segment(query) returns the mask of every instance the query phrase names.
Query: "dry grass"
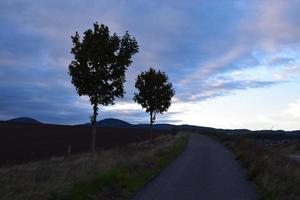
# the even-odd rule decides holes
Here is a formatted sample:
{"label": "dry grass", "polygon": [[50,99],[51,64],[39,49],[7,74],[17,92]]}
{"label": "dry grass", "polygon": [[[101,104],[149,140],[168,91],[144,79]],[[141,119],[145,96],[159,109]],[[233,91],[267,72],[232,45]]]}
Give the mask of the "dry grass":
{"label": "dry grass", "polygon": [[98,152],[96,161],[92,162],[88,153],[76,155],[68,157],[57,157],[49,160],[29,163],[16,166],[6,167],[0,168],[0,200],[24,200],[59,199],[68,199],[69,193],[75,185],[94,178],[94,177],[105,173],[114,168],[119,167],[134,166],[138,163],[141,163],[146,166],[150,165],[145,158],[152,155],[158,155],[163,151],[167,151],[173,148],[177,140],[183,136],[178,135],[174,136],[167,135],[158,137],[155,144],[152,148],[147,142],[140,143],[139,145],[129,145],[124,147]]}
{"label": "dry grass", "polygon": [[236,154],[237,158],[247,170],[249,179],[255,182],[263,200],[298,200],[300,197],[300,162],[295,160],[291,159],[289,155],[299,152],[300,146],[299,141],[296,140],[288,143],[277,143],[272,144],[263,140],[258,140],[245,137],[233,136],[227,136],[219,134],[212,136],[220,141],[232,150]]}

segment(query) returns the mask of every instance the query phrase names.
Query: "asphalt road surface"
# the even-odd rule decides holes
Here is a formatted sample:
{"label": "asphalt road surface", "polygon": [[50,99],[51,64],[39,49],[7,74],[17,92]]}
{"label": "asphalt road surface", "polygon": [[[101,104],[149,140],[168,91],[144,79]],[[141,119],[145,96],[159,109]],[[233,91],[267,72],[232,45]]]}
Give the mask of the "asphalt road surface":
{"label": "asphalt road surface", "polygon": [[255,188],[255,186],[246,179],[245,170],[241,168],[241,167],[235,159],[234,155],[222,145],[211,139],[205,136],[194,134],[190,134],[190,139],[186,149],[180,156],[167,167],[156,177],[145,186],[142,190],[137,193],[133,200],[257,200],[258,198]]}

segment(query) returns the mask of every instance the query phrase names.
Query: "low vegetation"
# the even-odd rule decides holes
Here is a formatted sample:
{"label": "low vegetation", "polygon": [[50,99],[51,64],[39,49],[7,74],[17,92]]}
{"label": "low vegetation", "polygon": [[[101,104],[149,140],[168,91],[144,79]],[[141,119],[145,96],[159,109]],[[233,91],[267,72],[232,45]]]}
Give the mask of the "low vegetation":
{"label": "low vegetation", "polygon": [[82,154],[65,157],[58,157],[43,161],[33,162],[25,164],[0,168],[0,199],[11,200],[21,200],[60,199],[70,199],[74,200],[87,199],[130,199],[136,191],[140,188],[181,152],[183,151],[187,141],[187,136],[181,133],[174,135],[157,136],[153,145],[147,141],[142,142],[138,144],[132,144],[122,147],[97,152],[95,161],[91,162],[90,154]]}
{"label": "low vegetation", "polygon": [[247,168],[248,178],[256,184],[262,200],[297,200],[300,196],[300,161],[297,155],[300,155],[300,145],[299,140],[294,139],[292,140],[274,140],[256,139],[246,136],[233,136],[221,134],[210,134],[208,135],[220,141],[234,152],[236,156],[236,159],[240,161],[243,167]]}

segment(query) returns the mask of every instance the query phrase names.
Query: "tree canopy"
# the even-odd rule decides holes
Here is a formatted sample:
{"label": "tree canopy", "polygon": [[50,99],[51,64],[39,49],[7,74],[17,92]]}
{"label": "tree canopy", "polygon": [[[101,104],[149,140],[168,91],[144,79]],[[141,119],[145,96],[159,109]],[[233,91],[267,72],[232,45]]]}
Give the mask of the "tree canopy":
{"label": "tree canopy", "polygon": [[69,73],[72,79],[72,81],[79,95],[86,95],[90,97],[90,101],[92,105],[98,104],[105,105],[113,104],[116,97],[123,97],[124,93],[125,72],[126,70],[132,62],[132,56],[139,51],[137,41],[126,32],[121,38],[115,32],[111,37],[108,27],[102,24],[94,23],[94,30],[89,29],[85,31],[82,41],[77,31],[72,37],[73,45],[71,52],[74,56],[74,59],[69,66]]}

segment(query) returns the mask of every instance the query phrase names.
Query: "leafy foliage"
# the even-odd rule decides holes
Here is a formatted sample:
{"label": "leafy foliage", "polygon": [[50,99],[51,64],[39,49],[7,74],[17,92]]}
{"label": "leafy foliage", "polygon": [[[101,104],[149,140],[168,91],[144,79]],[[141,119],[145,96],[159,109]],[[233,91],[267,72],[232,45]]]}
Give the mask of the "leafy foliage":
{"label": "leafy foliage", "polygon": [[150,123],[152,124],[155,120],[155,117],[157,113],[161,114],[166,111],[167,111],[171,104],[171,99],[175,93],[174,89],[172,88],[172,84],[168,82],[168,77],[164,72],[158,71],[150,67],[149,71],[143,72],[138,76],[135,85],[135,87],[140,91],[134,95],[134,101],[141,105],[142,107],[146,109],[146,112],[150,112],[151,119]]}
{"label": "leafy foliage", "polygon": [[83,40],[81,41],[78,32],[72,37],[73,45],[71,52],[74,56],[74,59],[69,66],[69,73],[72,78],[72,82],[76,88],[79,95],[86,95],[90,97],[90,101],[92,105],[99,105],[97,104],[106,105],[113,104],[116,97],[123,97],[124,92],[125,72],[126,70],[132,62],[132,56],[138,52],[138,45],[136,40],[130,36],[127,31],[121,38],[114,33],[112,36],[110,36],[108,27],[102,24],[94,23],[94,30],[90,29],[84,32]]}

